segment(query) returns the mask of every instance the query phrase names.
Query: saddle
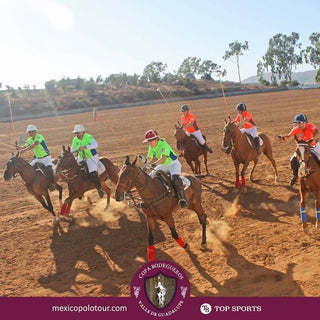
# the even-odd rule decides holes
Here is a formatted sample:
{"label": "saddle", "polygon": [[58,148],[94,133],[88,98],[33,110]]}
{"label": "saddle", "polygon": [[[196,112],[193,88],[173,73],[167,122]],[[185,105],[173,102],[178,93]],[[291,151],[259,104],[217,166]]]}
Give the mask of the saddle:
{"label": "saddle", "polygon": [[[254,143],[254,139],[250,134],[245,132],[246,137],[248,141],[248,142],[253,149],[255,149],[256,148]],[[259,139],[260,147],[263,145],[263,141],[261,137],[259,135]]]}
{"label": "saddle", "polygon": [[[175,188],[174,187],[172,183],[171,176],[169,173],[165,173],[164,171],[160,170],[158,170],[155,175],[155,178],[158,178],[165,188],[169,193],[176,194]],[[184,189],[185,190],[186,190],[190,187],[191,183],[189,179],[183,176],[180,176],[181,179],[183,183]]]}
{"label": "saddle", "polygon": [[[80,167],[80,169],[84,171],[87,176],[89,176],[89,172],[87,163],[84,160],[79,163]],[[99,176],[103,173],[104,173],[106,169],[104,165],[101,161],[99,161],[98,166],[98,176]]]}
{"label": "saddle", "polygon": [[34,166],[36,171],[40,172],[43,175],[47,177],[49,177],[49,173],[48,170],[49,170],[43,163],[39,162],[37,162]]}

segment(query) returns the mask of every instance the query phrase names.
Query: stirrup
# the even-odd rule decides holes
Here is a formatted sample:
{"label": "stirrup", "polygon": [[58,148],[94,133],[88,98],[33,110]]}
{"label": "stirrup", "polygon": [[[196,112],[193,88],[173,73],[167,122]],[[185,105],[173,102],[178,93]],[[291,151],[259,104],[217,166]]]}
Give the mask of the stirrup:
{"label": "stirrup", "polygon": [[178,202],[178,203],[180,206],[180,208],[188,208],[188,202],[184,199],[180,199]]}

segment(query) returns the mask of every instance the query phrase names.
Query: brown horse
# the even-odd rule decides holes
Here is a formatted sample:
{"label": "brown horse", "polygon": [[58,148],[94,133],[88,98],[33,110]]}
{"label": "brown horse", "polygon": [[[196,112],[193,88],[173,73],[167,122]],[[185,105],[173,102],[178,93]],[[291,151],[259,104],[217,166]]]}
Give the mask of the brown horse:
{"label": "brown horse", "polygon": [[186,161],[190,167],[193,173],[197,175],[201,175],[201,165],[199,157],[203,154],[203,158],[207,176],[209,173],[207,163],[207,150],[203,149],[200,144],[196,140],[196,138],[192,136],[188,136],[183,128],[182,124],[179,121],[175,126],[175,130],[174,135],[177,141],[177,149],[181,150],[183,151],[183,155]]}
{"label": "brown horse", "polygon": [[[119,178],[116,189],[115,196],[116,201],[122,201],[134,186],[143,201],[142,209],[147,218],[148,232],[148,247],[147,252],[149,261],[155,260],[154,237],[154,233],[157,219],[165,221],[169,227],[173,238],[177,241],[180,246],[186,249],[189,247],[178,234],[176,230],[172,213],[178,209],[178,198],[171,192],[164,185],[158,178],[152,178],[140,168],[136,164],[136,158],[131,164],[128,156],[120,172]],[[199,221],[202,227],[202,238],[201,247],[206,248],[206,229],[207,217],[201,205],[201,184],[199,180],[192,176],[187,176],[191,183],[190,187],[185,192],[186,198],[188,202],[188,208],[194,211],[198,215]]]}
{"label": "brown horse", "polygon": [[319,161],[316,157],[311,151],[308,142],[299,142],[297,145],[296,155],[299,162],[299,175],[298,173],[300,200],[300,216],[302,224],[303,229],[307,228],[306,201],[307,198],[310,192],[314,194],[316,200],[315,203],[316,228],[319,229],[320,227],[320,165]]}
{"label": "brown horse", "polygon": [[[41,205],[53,215],[53,223],[57,222],[56,221],[56,217],[51,200],[49,194],[48,190],[49,186],[49,179],[46,173],[45,168],[41,163],[39,166],[32,166],[26,161],[20,157],[20,153],[17,153],[17,155],[12,155],[8,161],[6,169],[4,173],[4,180],[7,181],[13,179],[18,172],[24,181],[28,191],[31,194],[41,203]],[[61,203],[62,195],[62,187],[57,182],[59,178],[58,176],[54,176],[56,190],[58,190],[59,194],[59,200]]]}
{"label": "brown horse", "polygon": [[[67,181],[69,192],[69,196],[65,200],[62,206],[60,214],[62,215],[66,215],[70,213],[72,203],[74,199],[78,198],[82,198],[85,192],[95,188],[95,185],[90,180],[88,176],[83,167],[78,164],[74,156],[71,152],[69,147],[66,149],[63,145],[63,150],[59,157],[56,167],[56,173],[63,177],[63,179]],[[111,189],[106,185],[106,181],[108,178],[115,184],[117,184],[118,178],[119,168],[115,165],[107,158],[101,157],[100,160],[103,164],[105,166],[105,170],[99,177],[101,184],[102,189],[107,195],[106,209],[110,203]]]}
{"label": "brown horse", "polygon": [[[254,165],[251,171],[250,178],[251,181],[254,181],[253,177],[253,173],[258,161],[259,154],[254,147],[252,147],[248,141],[247,135],[242,133],[236,123],[232,121],[229,115],[223,130],[224,133],[222,145],[223,149],[227,154],[231,153],[236,172],[236,178],[235,185],[237,189],[239,186],[240,164],[244,164],[241,171],[241,184],[242,188],[246,188],[245,174],[248,166],[251,161],[253,161]],[[260,133],[259,136],[262,139],[263,143],[260,149],[266,156],[270,161],[274,169],[275,175],[275,182],[277,179],[278,174],[276,164],[272,154],[272,147],[269,139],[264,133]]]}

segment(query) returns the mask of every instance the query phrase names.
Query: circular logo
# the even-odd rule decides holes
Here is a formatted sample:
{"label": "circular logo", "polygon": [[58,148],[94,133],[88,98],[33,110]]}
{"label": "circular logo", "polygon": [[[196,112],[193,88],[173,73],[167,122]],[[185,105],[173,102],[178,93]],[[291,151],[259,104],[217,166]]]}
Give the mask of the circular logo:
{"label": "circular logo", "polygon": [[200,310],[202,314],[210,314],[212,310],[212,308],[210,304],[208,303],[204,303],[200,306]]}
{"label": "circular logo", "polygon": [[136,301],[138,305],[142,310],[150,315],[161,317],[169,316],[179,311],[183,306],[190,295],[190,283],[185,273],[181,267],[171,261],[161,260],[156,260],[148,263],[142,266],[135,274],[131,283],[131,295]]}

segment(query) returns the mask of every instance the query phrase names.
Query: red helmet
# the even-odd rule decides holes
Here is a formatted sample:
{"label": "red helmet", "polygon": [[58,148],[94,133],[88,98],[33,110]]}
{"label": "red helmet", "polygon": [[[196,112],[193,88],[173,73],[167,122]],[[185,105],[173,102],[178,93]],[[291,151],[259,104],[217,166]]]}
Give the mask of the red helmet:
{"label": "red helmet", "polygon": [[146,143],[150,141],[154,140],[158,138],[158,133],[154,130],[150,129],[152,130],[148,130],[145,134],[145,140],[144,138],[143,142]]}

